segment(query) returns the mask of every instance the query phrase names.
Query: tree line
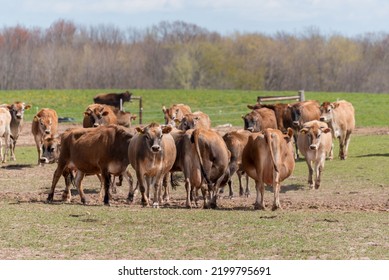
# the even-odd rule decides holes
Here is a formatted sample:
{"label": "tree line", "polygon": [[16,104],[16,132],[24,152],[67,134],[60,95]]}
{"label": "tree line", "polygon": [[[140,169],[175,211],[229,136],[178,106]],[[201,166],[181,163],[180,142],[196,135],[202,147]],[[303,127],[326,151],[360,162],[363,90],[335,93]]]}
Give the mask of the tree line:
{"label": "tree line", "polygon": [[172,22],[163,22],[145,29],[129,28],[123,30],[112,25],[80,26],[71,21],[60,19],[47,28],[28,28],[19,25],[0,29],[0,90],[29,89],[114,88],[133,89],[140,88],[211,89],[279,90],[339,91],[344,92],[389,92],[389,33],[372,33],[349,37],[338,34],[324,35],[316,28],[307,28],[304,32],[297,34],[282,32],[270,35],[259,33],[233,33],[225,36],[193,24],[180,21]]}

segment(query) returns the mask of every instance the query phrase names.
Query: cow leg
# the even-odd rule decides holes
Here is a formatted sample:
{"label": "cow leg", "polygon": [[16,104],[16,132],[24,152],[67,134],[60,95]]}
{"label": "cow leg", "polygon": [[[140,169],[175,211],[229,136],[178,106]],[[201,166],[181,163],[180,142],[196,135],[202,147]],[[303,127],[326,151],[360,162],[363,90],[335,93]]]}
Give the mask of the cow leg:
{"label": "cow leg", "polygon": [[[53,201],[54,194],[55,188],[61,176],[64,172],[64,169],[65,167],[59,164],[58,164],[57,168],[54,173],[53,176],[52,183],[50,191],[48,195],[47,202],[49,202],[49,203]],[[65,180],[66,182],[66,178],[64,173]]]}
{"label": "cow leg", "polygon": [[82,181],[86,174],[78,170],[76,174],[75,183],[77,189],[79,193],[81,200],[82,203],[85,204],[86,204],[86,198],[83,189],[82,185]]}
{"label": "cow leg", "polygon": [[332,141],[331,148],[328,158],[331,160],[333,160],[334,148],[334,144]]}
{"label": "cow leg", "polygon": [[141,193],[142,198],[141,199],[142,204],[145,208],[145,206],[149,206],[149,201],[148,197],[145,192],[146,192],[145,187],[147,185],[145,177],[141,171],[139,170],[136,171],[136,172],[138,184],[139,184],[139,188]]}
{"label": "cow leg", "polygon": [[344,159],[346,159],[348,155],[348,149],[350,141],[351,132],[347,131],[346,133],[344,149]]}
{"label": "cow leg", "polygon": [[73,174],[71,170],[65,169],[62,174],[64,178],[65,182],[65,188],[62,195],[62,200],[66,202],[70,203],[71,199],[71,192],[70,190],[71,186],[74,182],[74,178]]}
{"label": "cow leg", "polygon": [[264,199],[264,184],[262,180],[257,180],[255,181],[256,193],[256,201],[254,205],[254,209],[259,210],[265,210]]}
{"label": "cow leg", "polygon": [[36,145],[38,156],[38,165],[42,166],[44,165],[40,163],[40,158],[42,153],[41,146],[41,137],[39,137],[38,135],[34,137],[34,138]]}
{"label": "cow leg", "polygon": [[310,188],[313,188],[313,171],[312,162],[306,155],[306,161],[308,168],[308,173],[309,171],[308,178],[308,183]]}
{"label": "cow leg", "polygon": [[160,186],[161,186],[159,178],[153,177],[152,179],[151,177],[149,188],[154,190],[153,201],[153,208],[159,208],[160,196]]}
{"label": "cow leg", "polygon": [[103,201],[104,187],[104,183],[103,179],[100,174],[96,174],[96,175],[98,178],[100,182],[99,200],[99,202],[102,202]]}
{"label": "cow leg", "polygon": [[185,182],[186,198],[186,207],[188,208],[192,208],[191,201],[192,203],[193,198],[192,193],[192,189],[189,178],[185,178]]}
{"label": "cow leg", "polygon": [[110,201],[109,203],[110,195],[110,190],[109,190],[111,183],[111,176],[108,170],[103,170],[101,174],[104,180],[104,188],[105,192],[104,199],[104,204],[108,206],[110,206]]}
{"label": "cow leg", "polygon": [[10,143],[11,159],[12,161],[16,161],[15,151],[16,141],[16,139],[15,141],[11,135]]}
{"label": "cow leg", "polygon": [[249,178],[248,174],[245,174],[246,180],[246,192],[245,190],[246,197],[250,197],[250,193],[249,182]]}
{"label": "cow leg", "polygon": [[273,171],[273,184],[274,198],[272,210],[275,211],[273,210],[281,209],[281,206],[279,198],[280,190],[281,186],[280,181],[280,173],[275,171]]}
{"label": "cow leg", "polygon": [[169,188],[168,181],[169,178],[171,173],[169,172],[164,175],[166,176],[163,176],[163,182],[162,184],[164,192],[163,196],[163,200],[168,204],[169,204],[170,196],[170,192]]}
{"label": "cow leg", "polygon": [[3,162],[4,162],[5,156],[4,158],[3,149],[2,140],[0,137],[0,161]]}
{"label": "cow leg", "polygon": [[123,172],[123,177],[127,180],[129,187],[129,192],[128,194],[127,201],[130,205],[133,201],[135,196],[135,191],[136,191],[138,187],[138,182],[137,184],[134,190],[133,183],[133,179],[131,174],[129,170],[127,168],[126,171]]}

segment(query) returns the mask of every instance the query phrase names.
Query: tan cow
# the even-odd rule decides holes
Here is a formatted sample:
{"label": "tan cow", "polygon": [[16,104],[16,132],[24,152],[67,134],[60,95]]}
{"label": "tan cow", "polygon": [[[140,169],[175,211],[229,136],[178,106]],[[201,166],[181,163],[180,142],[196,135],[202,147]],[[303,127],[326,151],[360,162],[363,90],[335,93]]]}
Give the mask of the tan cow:
{"label": "tan cow", "polygon": [[341,160],[345,160],[347,157],[351,134],[355,127],[355,114],[353,105],[351,103],[344,100],[334,102],[324,102],[320,108],[321,110],[321,115],[320,120],[326,122],[332,131],[333,138],[338,138],[340,147],[339,156]]}
{"label": "tan cow", "polygon": [[84,113],[83,126],[85,128],[92,127],[96,127],[102,125],[118,124],[117,123],[117,118],[115,114],[112,110],[110,106],[106,105],[98,104],[90,104],[86,109]]}
{"label": "tan cow", "polygon": [[244,116],[242,116],[242,118],[244,122],[244,129],[253,132],[259,132],[267,128],[277,128],[277,122],[276,118],[275,113],[273,110],[266,108],[259,108],[261,109],[256,109],[252,111]]}
{"label": "tan cow", "polygon": [[176,119],[176,126],[181,130],[186,131],[186,130],[199,128],[210,129],[211,127],[211,121],[208,115],[200,111],[195,111],[197,112],[185,114],[181,121],[178,121],[178,119]]}
{"label": "tan cow", "polygon": [[[314,120],[316,121],[312,121],[304,123],[303,128],[299,131],[297,143],[300,151],[305,158],[306,162],[308,166],[309,173],[308,178],[308,182],[311,188],[315,187],[317,190],[320,186],[321,180],[321,176],[324,170],[326,155],[331,152],[332,148],[332,141],[331,130],[326,123]],[[315,171],[315,185],[313,179],[313,174]]]}
{"label": "tan cow", "polygon": [[[159,204],[162,203],[161,188],[162,181],[165,175],[169,172],[173,165],[176,157],[176,152],[174,140],[170,133],[172,126],[163,126],[163,127],[156,123],[152,123],[144,128],[138,127],[136,128],[137,132],[132,139],[128,148],[128,157],[132,167],[135,170],[140,191],[142,195],[142,202],[143,206],[149,206],[149,193],[150,189],[154,189],[153,204],[153,208],[159,208]],[[134,194],[129,193],[129,201]]]}
{"label": "tan cow", "polygon": [[256,195],[255,209],[265,209],[264,198],[264,184],[273,185],[274,199],[272,210],[275,210],[281,207],[279,199],[279,195],[282,181],[283,181],[291,175],[295,167],[295,163],[291,138],[293,135],[293,131],[290,127],[287,134],[283,134],[280,130],[268,128],[264,130],[264,133],[252,133],[249,138],[248,142],[243,151],[242,160],[243,169],[249,176],[255,180],[257,196]]}
{"label": "tan cow", "polygon": [[319,102],[315,100],[306,100],[308,101],[303,101],[299,102],[289,105],[290,106],[293,123],[294,127],[298,130],[299,130],[303,127],[304,123],[314,120],[319,120],[321,115]]}
{"label": "tan cow", "polygon": [[32,105],[27,105],[23,102],[18,101],[16,102],[7,106],[10,112],[11,116],[12,117],[10,126],[11,132],[11,139],[10,146],[11,156],[11,160],[16,160],[15,150],[16,144],[17,141],[22,129],[24,120],[24,111],[30,109]]}
{"label": "tan cow", "polygon": [[52,109],[46,108],[42,108],[34,117],[32,123],[32,133],[35,141],[38,154],[38,165],[40,164],[41,152],[41,146],[45,137],[52,136],[56,136],[58,132],[58,117],[56,111]]}
{"label": "tan cow", "polygon": [[167,108],[164,106],[162,107],[162,111],[164,114],[165,123],[166,125],[170,124],[174,127],[176,125],[176,121],[177,121],[181,122],[182,118],[187,114],[192,113],[191,109],[188,105],[182,104],[175,104],[170,107],[171,108]]}
{"label": "tan cow", "polygon": [[79,128],[67,130],[62,134],[61,141],[61,149],[57,167],[54,173],[51,188],[48,197],[48,202],[53,202],[55,188],[62,174],[64,176],[66,185],[63,195],[63,200],[69,202],[71,198],[70,188],[72,171],[77,171],[75,181],[82,203],[86,203],[86,199],[81,182],[85,175],[101,174],[104,181],[104,188],[105,192],[104,199],[104,204],[109,205],[109,191],[111,174],[115,176],[124,175],[128,176],[130,183],[130,192],[132,192],[132,184],[131,175],[128,171],[129,160],[127,152],[130,141],[133,135],[124,128],[116,125],[110,125],[108,126],[102,126],[94,128]]}
{"label": "tan cow", "polygon": [[[8,109],[0,107],[0,160],[2,163],[6,162],[6,158],[8,155],[11,139],[11,130],[10,126],[11,122],[11,115]],[[3,154],[3,149],[2,138],[4,138],[5,150]]]}

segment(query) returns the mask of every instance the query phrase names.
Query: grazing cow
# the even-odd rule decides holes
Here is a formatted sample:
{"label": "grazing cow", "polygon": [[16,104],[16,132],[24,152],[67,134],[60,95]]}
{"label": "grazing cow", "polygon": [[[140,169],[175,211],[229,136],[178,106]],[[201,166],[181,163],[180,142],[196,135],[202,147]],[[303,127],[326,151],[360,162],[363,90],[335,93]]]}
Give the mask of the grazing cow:
{"label": "grazing cow", "polygon": [[[158,208],[160,203],[162,203],[161,192],[161,184],[164,177],[170,170],[174,163],[176,156],[176,150],[174,140],[170,133],[172,126],[161,126],[155,123],[152,123],[144,128],[138,127],[136,128],[137,132],[132,139],[128,148],[128,157],[131,164],[136,173],[137,179],[142,197],[142,202],[143,206],[149,206],[149,192],[154,186],[153,207]],[[130,202],[133,198],[133,193],[129,192],[129,197]]]}
{"label": "grazing cow", "polygon": [[210,129],[211,127],[211,121],[208,115],[200,111],[195,111],[197,112],[185,114],[181,121],[180,122],[177,118],[176,121],[178,129],[185,131],[191,129],[202,128],[206,129]]}
{"label": "grazing cow", "polygon": [[244,122],[244,128],[245,130],[249,130],[251,132],[259,132],[267,128],[277,128],[277,122],[274,111],[270,109],[266,108],[259,108],[261,109],[256,109],[252,111],[244,116],[242,116],[242,118]]}
{"label": "grazing cow", "polygon": [[[317,190],[320,186],[321,180],[321,176],[324,169],[326,154],[330,153],[332,149],[332,137],[330,132],[331,130],[326,123],[314,120],[309,122],[304,123],[303,128],[299,131],[297,144],[307,163],[309,172],[308,178],[308,182],[311,188],[315,187]],[[315,173],[315,183],[314,185],[313,178],[313,170]],[[313,164],[314,165],[314,171],[313,169]]]}
{"label": "grazing cow", "polygon": [[[11,122],[11,115],[8,109],[0,107],[0,161],[3,163],[6,162],[6,158],[8,155],[9,148],[11,140],[11,130],[10,126]],[[5,146],[5,151],[3,154],[3,149],[2,140],[1,138],[4,138]]]}
{"label": "grazing cow", "polygon": [[55,188],[61,175],[64,175],[66,186],[63,195],[63,200],[70,202],[71,197],[70,188],[71,181],[69,178],[72,171],[77,171],[75,181],[82,203],[86,204],[86,198],[82,187],[81,182],[85,175],[101,174],[104,182],[104,188],[105,192],[104,199],[104,204],[109,205],[109,191],[111,174],[115,176],[124,175],[128,176],[130,181],[130,192],[132,187],[131,175],[127,170],[129,163],[127,151],[131,139],[133,135],[124,128],[116,125],[111,125],[107,126],[102,126],[95,128],[79,128],[67,130],[62,134],[61,141],[61,149],[57,167],[54,173],[51,188],[48,197],[48,203],[53,201]]}
{"label": "grazing cow", "polygon": [[320,105],[318,101],[312,100],[306,100],[308,101],[303,101],[295,103],[291,105],[290,106],[292,117],[294,127],[299,130],[303,127],[304,123],[314,120],[319,120],[321,112],[320,111]]}
{"label": "grazing cow", "polygon": [[112,110],[110,106],[103,105],[99,104],[90,104],[86,109],[84,113],[83,126],[85,128],[92,127],[96,127],[102,125],[117,124],[117,118],[115,114]]}
{"label": "grazing cow", "polygon": [[[242,184],[242,176],[244,173],[242,169],[242,156],[243,150],[247,143],[248,139],[251,134],[252,133],[246,130],[240,129],[240,130],[228,132],[222,137],[227,147],[231,154],[229,165],[229,177],[227,178],[230,191],[230,197],[234,196],[233,195],[232,186],[232,182],[231,177],[236,173],[238,177],[239,181],[239,195],[241,196],[245,195],[249,197],[250,193],[247,173],[246,176],[246,187],[244,191]],[[223,184],[227,180],[223,180]]]}
{"label": "grazing cow", "polygon": [[176,124],[176,120],[180,122],[184,116],[185,115],[191,113],[191,109],[188,105],[182,104],[174,104],[169,108],[167,109],[164,105],[162,108],[162,112],[164,113],[165,125],[169,124],[173,126],[177,125]]}
{"label": "grazing cow", "polygon": [[346,160],[348,153],[348,148],[351,134],[355,127],[355,117],[354,108],[352,104],[344,100],[334,102],[324,102],[320,108],[321,110],[321,114],[320,121],[326,122],[331,129],[333,138],[338,138],[340,147],[339,156],[341,160]]}
{"label": "grazing cow", "polygon": [[275,210],[281,207],[279,199],[280,186],[281,182],[290,176],[294,170],[295,164],[293,152],[293,148],[291,138],[293,134],[293,130],[290,127],[287,134],[283,134],[280,130],[268,128],[262,133],[252,133],[249,138],[248,142],[243,151],[242,160],[243,169],[249,176],[255,180],[257,196],[256,195],[255,209],[265,209],[264,198],[264,184],[273,185],[274,199],[272,210]]}
{"label": "grazing cow", "polygon": [[122,109],[120,106],[121,106],[121,100],[122,102],[122,103],[131,101],[132,92],[127,91],[123,93],[112,93],[102,94],[96,95],[93,99],[94,103],[103,104],[113,106],[117,108]]}
{"label": "grazing cow", "polygon": [[32,124],[32,132],[36,144],[38,155],[38,166],[40,163],[41,153],[42,153],[41,149],[44,138],[48,136],[56,136],[58,129],[58,117],[56,111],[52,109],[47,108],[43,108],[34,116]]}
{"label": "grazing cow", "polygon": [[27,105],[23,102],[18,101],[16,102],[7,106],[10,112],[11,116],[12,117],[10,126],[11,132],[10,151],[11,149],[11,160],[16,160],[15,151],[16,143],[22,129],[23,124],[24,112],[26,110],[30,109],[32,105]]}

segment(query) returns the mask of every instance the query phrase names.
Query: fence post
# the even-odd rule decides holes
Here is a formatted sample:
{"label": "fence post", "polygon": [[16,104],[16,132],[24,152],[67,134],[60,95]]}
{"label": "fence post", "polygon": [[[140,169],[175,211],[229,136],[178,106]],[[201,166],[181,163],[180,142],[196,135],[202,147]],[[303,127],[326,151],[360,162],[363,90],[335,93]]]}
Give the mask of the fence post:
{"label": "fence post", "polygon": [[142,118],[143,110],[142,97],[139,97],[139,124],[142,124]]}
{"label": "fence post", "polygon": [[304,90],[300,90],[298,93],[299,95],[300,101],[305,101],[305,91]]}

